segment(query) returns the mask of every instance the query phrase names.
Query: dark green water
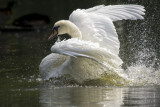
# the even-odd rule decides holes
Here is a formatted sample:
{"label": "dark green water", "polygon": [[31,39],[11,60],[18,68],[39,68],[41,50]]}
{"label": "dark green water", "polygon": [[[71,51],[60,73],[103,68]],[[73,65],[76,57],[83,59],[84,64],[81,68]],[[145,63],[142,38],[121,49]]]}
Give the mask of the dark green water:
{"label": "dark green water", "polygon": [[[78,107],[138,107],[159,107],[160,103],[160,87],[158,86],[127,87],[93,86],[88,86],[84,87],[78,86],[56,86],[49,82],[45,82],[40,78],[38,67],[41,59],[50,53],[50,48],[53,43],[47,41],[50,31],[51,27],[49,24],[48,29],[42,31],[40,30],[29,32],[1,32],[0,35],[0,107]],[[105,5],[114,4],[140,4],[145,6],[146,11],[145,20],[143,21],[121,21],[114,24],[117,26],[117,30],[119,34],[119,40],[121,41],[120,56],[124,62],[124,68],[133,64],[139,63],[143,63],[147,66],[150,66],[155,69],[159,69],[160,53],[159,45],[160,38],[159,34],[160,22],[160,15],[159,11],[160,4],[158,0],[151,1],[147,0],[111,0],[107,1],[103,0],[98,0],[93,2],[93,0],[84,0],[80,1],[76,0],[74,1],[70,0],[66,1],[62,0],[52,1],[53,0],[39,2],[38,0],[31,1],[18,0],[18,6],[14,8],[12,18],[11,20],[24,14],[32,12],[37,12],[46,13],[51,19],[53,23],[58,20],[63,19],[67,19],[69,15],[74,9],[79,8],[88,8],[100,4],[107,4]],[[140,52],[145,52],[145,56],[141,57],[136,54]],[[6,3],[6,1],[2,0],[0,3]],[[121,25],[123,30],[118,29]]]}

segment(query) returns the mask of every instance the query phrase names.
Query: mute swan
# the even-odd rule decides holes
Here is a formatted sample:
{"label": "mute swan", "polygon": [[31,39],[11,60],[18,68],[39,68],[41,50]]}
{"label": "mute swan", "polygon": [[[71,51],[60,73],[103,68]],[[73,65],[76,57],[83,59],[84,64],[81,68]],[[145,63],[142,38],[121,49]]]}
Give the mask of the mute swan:
{"label": "mute swan", "polygon": [[78,9],[72,12],[70,16],[69,15],[69,20],[61,20],[55,23],[53,28],[53,32],[49,38],[50,39],[57,35],[65,34],[69,34],[71,37],[71,39],[59,42],[52,46],[51,49],[52,53],[44,58],[41,62],[39,68],[41,74],[47,79],[54,77],[59,77],[66,74],[69,75],[78,82],[81,83],[87,80],[89,80],[101,78],[102,74],[112,74],[116,73],[121,70],[120,66],[123,62],[118,55],[119,51],[119,42],[117,33],[113,24],[114,21],[125,19],[137,20],[138,19],[143,19],[144,12],[145,10],[143,6],[139,5],[133,5],[111,5],[107,6],[103,5],[96,6],[88,9]]}

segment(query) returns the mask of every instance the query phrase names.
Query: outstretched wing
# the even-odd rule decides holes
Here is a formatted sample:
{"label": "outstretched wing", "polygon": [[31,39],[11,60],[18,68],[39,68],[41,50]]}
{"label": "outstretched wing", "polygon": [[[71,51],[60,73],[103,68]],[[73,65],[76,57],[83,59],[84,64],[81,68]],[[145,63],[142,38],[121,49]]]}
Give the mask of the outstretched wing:
{"label": "outstretched wing", "polygon": [[78,9],[72,12],[70,16],[69,15],[69,20],[75,24],[80,30],[82,34],[82,39],[94,42],[97,42],[103,47],[110,50],[113,54],[118,54],[119,52],[119,42],[118,38],[113,22],[114,21],[125,19],[129,19],[134,20],[139,19],[143,19],[144,11],[145,11],[143,6],[137,5],[113,5],[109,6],[99,5],[101,6],[96,6],[92,8],[86,9]]}
{"label": "outstretched wing", "polygon": [[91,12],[95,12],[97,14],[104,15],[109,18],[113,21],[115,21],[125,19],[135,20],[139,19],[143,19],[143,16],[141,15],[145,15],[144,10],[145,12],[144,6],[138,5],[134,5],[130,4],[128,5],[114,5],[104,6],[106,5],[95,6],[95,7],[84,10],[82,11]]}

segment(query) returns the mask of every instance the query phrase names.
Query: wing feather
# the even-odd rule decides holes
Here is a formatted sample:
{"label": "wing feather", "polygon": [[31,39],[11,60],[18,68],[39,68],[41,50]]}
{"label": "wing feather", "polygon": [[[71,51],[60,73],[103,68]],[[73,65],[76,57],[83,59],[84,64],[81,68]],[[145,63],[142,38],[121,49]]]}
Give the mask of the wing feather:
{"label": "wing feather", "polygon": [[145,10],[143,6],[137,5],[113,5],[107,6],[103,5],[99,5],[88,9],[78,9],[72,12],[70,16],[69,15],[69,20],[75,24],[80,30],[82,34],[82,39],[85,40],[86,40],[99,43],[99,45],[105,48],[110,50],[113,54],[118,54],[119,52],[119,42],[117,33],[114,26],[113,21],[115,21],[125,19],[127,20],[128,19],[132,20],[143,19],[144,12]]}
{"label": "wing feather", "polygon": [[79,40],[75,38],[70,39],[65,41],[62,41],[57,43],[51,47],[51,51],[54,53],[59,53],[57,54],[65,55],[73,57],[83,57],[91,59],[97,62],[102,64],[106,62],[114,63],[113,62],[116,64],[115,62],[117,62],[117,66],[121,65],[122,64],[122,60],[116,55],[113,54],[109,51],[104,48],[99,47],[99,45],[95,43],[88,41]]}
{"label": "wing feather", "polygon": [[[134,20],[139,19],[139,15],[140,16],[145,14],[144,12],[145,10],[143,6],[139,5],[133,5],[129,4],[131,5],[112,5],[106,6],[102,5],[98,6],[88,9],[84,10],[87,12],[94,12],[98,14],[107,15],[105,16],[109,18],[113,21],[115,21],[125,19],[131,19]],[[132,17],[135,17],[133,13],[138,14],[138,18],[137,16],[136,18],[132,19]],[[114,17],[116,16],[117,17],[122,17],[122,18],[118,19]],[[123,16],[124,14],[126,17],[127,18],[123,18]],[[126,13],[127,13],[129,14],[126,15]],[[113,14],[114,13],[116,14]]]}

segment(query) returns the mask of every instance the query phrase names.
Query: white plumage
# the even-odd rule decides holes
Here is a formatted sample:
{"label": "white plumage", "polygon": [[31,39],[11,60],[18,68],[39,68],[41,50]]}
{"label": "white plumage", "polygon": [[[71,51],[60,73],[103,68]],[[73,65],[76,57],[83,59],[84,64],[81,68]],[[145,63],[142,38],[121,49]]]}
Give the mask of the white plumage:
{"label": "white plumage", "polygon": [[69,18],[69,20],[79,27],[80,30],[83,36],[83,40],[89,40],[95,42],[97,42],[102,46],[106,47],[112,51],[117,54],[119,53],[119,42],[115,28],[112,21],[115,21],[125,19],[135,20],[138,19],[143,19],[144,11],[145,11],[143,6],[137,5],[113,5],[107,6],[102,5],[98,6],[91,8],[84,10],[86,9],[78,9],[72,12],[72,13]]}
{"label": "white plumage", "polygon": [[65,20],[59,21],[55,23],[54,27],[58,27],[57,34],[61,34],[68,33],[72,38],[68,40],[59,42],[52,46],[51,51],[54,52],[43,59],[40,65],[40,72],[45,75],[47,79],[51,77],[58,77],[65,74],[69,74],[71,76],[76,80],[81,83],[86,80],[95,79],[100,78],[103,73],[110,73],[107,71],[117,72],[121,69],[120,65],[122,64],[122,60],[118,57],[119,49],[119,43],[118,36],[115,29],[113,22],[114,21],[125,19],[129,19],[134,20],[139,19],[143,19],[144,11],[144,7],[139,5],[115,5],[109,6],[99,5],[101,6],[96,6],[92,8],[86,9],[78,9],[72,12],[69,17],[69,21]]}

